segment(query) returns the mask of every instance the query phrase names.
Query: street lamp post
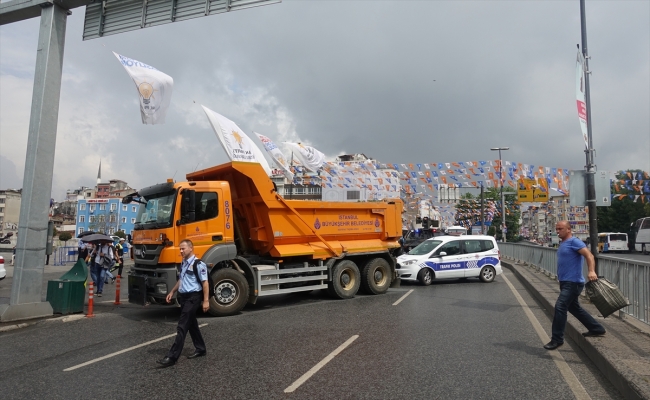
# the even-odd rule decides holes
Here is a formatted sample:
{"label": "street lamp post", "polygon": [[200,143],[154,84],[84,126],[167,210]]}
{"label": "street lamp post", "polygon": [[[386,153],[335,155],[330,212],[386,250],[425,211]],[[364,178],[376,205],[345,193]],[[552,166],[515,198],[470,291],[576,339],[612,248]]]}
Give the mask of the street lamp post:
{"label": "street lamp post", "polygon": [[500,170],[500,194],[501,200],[502,228],[501,226],[502,232],[502,238],[503,242],[506,242],[506,234],[507,230],[506,225],[505,202],[503,190],[503,166],[501,153],[502,149],[504,151],[509,150],[509,147],[495,147],[490,150],[499,152]]}

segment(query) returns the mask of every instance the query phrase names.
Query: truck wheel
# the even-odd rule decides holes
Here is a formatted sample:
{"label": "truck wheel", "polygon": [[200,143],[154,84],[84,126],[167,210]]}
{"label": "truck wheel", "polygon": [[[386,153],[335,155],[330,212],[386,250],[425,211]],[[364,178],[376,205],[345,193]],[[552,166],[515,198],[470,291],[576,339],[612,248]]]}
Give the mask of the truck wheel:
{"label": "truck wheel", "polygon": [[361,276],[361,287],[366,294],[382,294],[386,292],[390,286],[391,282],[391,271],[388,262],[382,258],[376,258],[369,261],[364,267]]}
{"label": "truck wheel", "polygon": [[211,316],[227,316],[239,313],[247,303],[249,292],[248,282],[243,274],[231,268],[224,268],[216,271],[213,275],[213,278],[215,295],[209,298],[210,307],[208,311]]}
{"label": "truck wheel", "polygon": [[359,270],[356,264],[349,260],[343,260],[335,265],[332,274],[332,281],[328,283],[328,292],[333,298],[346,299],[353,298],[356,294],[360,285],[360,275]]}
{"label": "truck wheel", "polygon": [[481,281],[487,283],[491,282],[495,279],[496,275],[495,269],[493,267],[489,266],[484,266],[480,272],[479,277]]}

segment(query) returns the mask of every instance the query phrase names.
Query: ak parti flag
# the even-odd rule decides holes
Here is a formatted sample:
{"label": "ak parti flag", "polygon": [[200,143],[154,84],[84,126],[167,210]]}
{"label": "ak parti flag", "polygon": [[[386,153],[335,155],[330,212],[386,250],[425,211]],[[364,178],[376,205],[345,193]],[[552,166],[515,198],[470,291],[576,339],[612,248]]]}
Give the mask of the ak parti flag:
{"label": "ak parti flag", "polygon": [[173,86],[173,79],[164,73],[151,66],[125,56],[113,52],[134,82],[138,93],[139,98],[141,115],[143,124],[164,124],[167,110],[170,104]]}

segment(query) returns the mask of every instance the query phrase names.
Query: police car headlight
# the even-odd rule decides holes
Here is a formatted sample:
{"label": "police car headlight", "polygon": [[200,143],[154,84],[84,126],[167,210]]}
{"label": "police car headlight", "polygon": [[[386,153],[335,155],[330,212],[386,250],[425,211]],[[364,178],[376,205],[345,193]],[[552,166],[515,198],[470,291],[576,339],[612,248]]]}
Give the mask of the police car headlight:
{"label": "police car headlight", "polygon": [[156,293],[161,294],[166,294],[168,293],[167,284],[163,283],[157,283],[155,287]]}
{"label": "police car headlight", "polygon": [[400,263],[405,266],[410,265],[411,265],[417,262],[417,260],[408,260],[410,261],[405,261]]}

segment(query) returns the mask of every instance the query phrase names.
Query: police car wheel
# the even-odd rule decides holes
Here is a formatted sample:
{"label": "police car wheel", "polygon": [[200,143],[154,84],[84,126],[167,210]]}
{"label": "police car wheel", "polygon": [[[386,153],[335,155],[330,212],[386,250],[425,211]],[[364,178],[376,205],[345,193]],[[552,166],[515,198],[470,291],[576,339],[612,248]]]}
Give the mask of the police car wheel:
{"label": "police car wheel", "polygon": [[333,298],[346,299],[353,298],[359,289],[361,278],[359,270],[356,264],[350,260],[342,260],[335,265],[332,272],[332,281],[328,283],[328,292]]}
{"label": "police car wheel", "polygon": [[369,261],[363,268],[361,275],[361,287],[366,294],[382,294],[386,292],[390,286],[391,282],[391,270],[387,261],[382,258],[376,258]]}
{"label": "police car wheel", "polygon": [[249,294],[249,288],[248,283],[244,275],[238,271],[230,268],[223,268],[214,272],[212,277],[215,288],[215,295],[209,298],[210,307],[208,313],[214,316],[225,316],[234,315],[240,312],[247,303]]}
{"label": "police car wheel", "polygon": [[494,268],[490,266],[486,266],[482,268],[480,272],[479,277],[481,281],[487,283],[491,282],[495,279],[496,273]]}
{"label": "police car wheel", "polygon": [[421,284],[425,286],[427,286],[431,284],[433,280],[433,273],[431,269],[429,268],[422,268],[418,274],[418,279]]}

